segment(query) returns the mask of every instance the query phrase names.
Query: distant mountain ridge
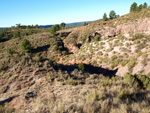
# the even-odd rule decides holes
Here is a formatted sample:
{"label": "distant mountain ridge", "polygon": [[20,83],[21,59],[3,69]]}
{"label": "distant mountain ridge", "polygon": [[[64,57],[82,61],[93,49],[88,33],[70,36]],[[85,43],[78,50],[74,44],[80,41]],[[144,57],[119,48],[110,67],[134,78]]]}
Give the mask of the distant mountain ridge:
{"label": "distant mountain ridge", "polygon": [[6,29],[11,27],[0,27],[0,30]]}
{"label": "distant mountain ridge", "polygon": [[70,27],[83,25],[85,23],[90,23],[95,21],[83,21],[85,22],[80,22],[68,23],[67,22],[66,27]]}
{"label": "distant mountain ridge", "polygon": [[[83,22],[78,22],[68,23],[67,22],[66,27],[71,27],[80,26],[84,24],[85,23],[90,23],[95,21],[85,21]],[[39,28],[49,28],[53,26],[54,25],[39,25]]]}
{"label": "distant mountain ridge", "polygon": [[[68,23],[67,22],[66,27],[71,27],[80,26],[84,24],[85,23],[90,23],[95,21],[85,21],[83,22],[78,22]],[[39,25],[39,28],[49,28],[53,26],[54,25]],[[6,29],[11,27],[0,27],[0,30]]]}

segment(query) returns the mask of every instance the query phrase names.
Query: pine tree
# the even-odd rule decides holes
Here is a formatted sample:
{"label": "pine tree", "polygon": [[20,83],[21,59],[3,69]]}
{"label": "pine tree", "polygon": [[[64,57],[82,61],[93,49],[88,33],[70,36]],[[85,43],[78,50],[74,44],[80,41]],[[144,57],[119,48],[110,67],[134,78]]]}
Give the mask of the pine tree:
{"label": "pine tree", "polygon": [[103,21],[107,21],[108,19],[106,13],[104,13],[103,17]]}
{"label": "pine tree", "polygon": [[134,12],[137,11],[137,3],[134,2],[131,6],[130,8],[130,12]]}
{"label": "pine tree", "polygon": [[57,24],[53,26],[50,28],[50,33],[54,35],[56,35],[56,31],[60,30],[60,26]]}
{"label": "pine tree", "polygon": [[30,40],[25,39],[22,41],[21,48],[24,53],[29,52],[31,52],[31,48],[32,50],[31,45],[29,41]]}
{"label": "pine tree", "polygon": [[61,29],[64,29],[66,25],[63,21],[60,26],[61,26]]}
{"label": "pine tree", "polygon": [[136,11],[139,12],[142,10],[143,6],[142,4],[138,6]]}
{"label": "pine tree", "polygon": [[147,6],[148,6],[146,2],[145,2],[143,6],[143,8],[147,8]]}
{"label": "pine tree", "polygon": [[112,19],[116,18],[116,14],[114,10],[112,10],[109,15],[110,19]]}
{"label": "pine tree", "polygon": [[85,26],[89,24],[85,22],[84,24],[83,22],[83,26]]}

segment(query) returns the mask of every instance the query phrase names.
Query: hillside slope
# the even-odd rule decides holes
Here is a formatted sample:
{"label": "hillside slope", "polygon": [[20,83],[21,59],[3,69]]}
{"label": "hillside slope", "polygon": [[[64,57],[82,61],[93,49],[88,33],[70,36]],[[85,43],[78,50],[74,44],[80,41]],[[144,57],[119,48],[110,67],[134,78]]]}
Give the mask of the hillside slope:
{"label": "hillside slope", "polygon": [[[150,8],[147,8],[137,13],[131,13],[115,19],[107,21],[101,21],[90,23],[89,25],[66,29],[58,31],[55,36],[49,33],[49,29],[36,29],[36,32],[14,38],[14,37],[0,42],[0,112],[15,112],[24,113],[28,112],[33,113],[37,112],[38,113],[44,112],[45,113],[62,113],[60,112],[69,113],[75,113],[73,112],[82,113],[112,113],[129,112],[142,113],[140,112],[148,113],[150,110],[150,88],[150,69],[150,15]],[[31,44],[32,48],[31,52],[27,53],[23,53],[21,47],[22,41],[27,38]],[[21,33],[28,31],[28,29],[11,29],[7,32],[9,35],[16,30],[21,31]]]}
{"label": "hillside slope", "polygon": [[[100,67],[111,69],[118,69],[117,75],[122,76],[127,72],[130,72],[134,74],[144,74],[149,75],[150,71],[149,70],[149,51],[150,51],[149,47],[150,43],[149,44],[150,26],[150,20],[148,14],[150,13],[148,13],[150,9],[149,8],[145,10],[136,14],[131,17],[131,14],[106,22],[99,22],[91,24],[89,26],[77,28],[70,33],[68,37],[65,38],[64,43],[74,54],[72,55],[68,58],[61,58],[67,60],[60,60],[60,62],[71,64],[78,64],[79,62],[83,62],[87,64],[91,64]],[[81,45],[80,50],[79,48],[74,46],[74,43],[77,43]],[[96,41],[96,36],[100,36],[101,37],[100,41]],[[138,17],[134,20],[133,17]],[[124,22],[127,18],[128,21]],[[139,17],[140,14],[143,17]],[[120,23],[125,22],[122,24]],[[147,12],[146,14],[144,13]],[[132,66],[130,65],[133,64]]]}

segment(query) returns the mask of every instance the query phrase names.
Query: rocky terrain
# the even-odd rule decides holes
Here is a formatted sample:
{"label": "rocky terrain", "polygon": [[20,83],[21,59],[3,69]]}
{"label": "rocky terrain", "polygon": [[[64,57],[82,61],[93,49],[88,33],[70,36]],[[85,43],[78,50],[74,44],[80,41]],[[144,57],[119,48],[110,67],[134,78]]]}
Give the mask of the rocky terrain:
{"label": "rocky terrain", "polygon": [[[128,14],[109,21],[99,21],[91,23],[85,26],[71,28],[67,28],[58,31],[56,35],[52,35],[49,31],[49,29],[44,29],[34,28],[31,34],[5,40],[1,40],[0,45],[0,113],[8,113],[12,112],[21,113],[66,113],[110,113],[149,113],[150,109],[150,77],[150,33],[150,8],[146,8],[140,12]],[[31,52],[24,53],[21,48],[21,44],[24,39],[28,39],[31,44],[32,48]],[[7,31],[9,37],[13,31],[20,29],[21,33],[27,31],[17,28],[12,28]]]}

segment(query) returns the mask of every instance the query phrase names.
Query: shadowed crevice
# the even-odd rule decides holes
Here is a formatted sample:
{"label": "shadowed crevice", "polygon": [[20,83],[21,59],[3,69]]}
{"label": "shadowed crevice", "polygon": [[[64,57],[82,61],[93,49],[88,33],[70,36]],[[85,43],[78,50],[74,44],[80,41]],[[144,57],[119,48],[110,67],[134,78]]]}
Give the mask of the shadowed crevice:
{"label": "shadowed crevice", "polygon": [[48,51],[48,47],[49,49],[50,45],[44,45],[46,46],[37,47],[36,49],[32,49],[32,53],[36,53],[46,51]]}
{"label": "shadowed crevice", "polygon": [[11,101],[15,98],[19,96],[20,95],[14,95],[16,96],[12,96],[3,100],[0,101],[0,105],[4,105],[6,102],[10,102]]}
{"label": "shadowed crevice", "polygon": [[[100,67],[97,67],[90,64],[84,64],[85,69],[84,70],[83,72],[86,72],[92,74],[103,74],[105,76],[110,76],[108,77],[116,76],[116,74],[118,70],[119,69],[113,70],[111,70]],[[78,68],[78,64],[72,65],[67,65],[59,64],[55,64],[54,67],[55,70],[59,70],[59,69],[63,71],[66,71],[70,74],[73,70]]]}

